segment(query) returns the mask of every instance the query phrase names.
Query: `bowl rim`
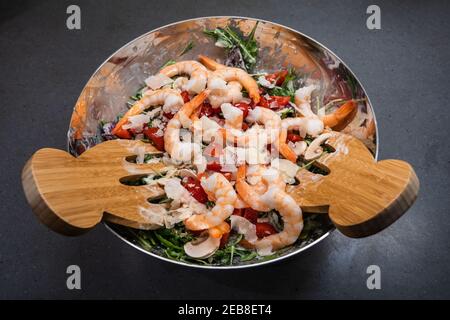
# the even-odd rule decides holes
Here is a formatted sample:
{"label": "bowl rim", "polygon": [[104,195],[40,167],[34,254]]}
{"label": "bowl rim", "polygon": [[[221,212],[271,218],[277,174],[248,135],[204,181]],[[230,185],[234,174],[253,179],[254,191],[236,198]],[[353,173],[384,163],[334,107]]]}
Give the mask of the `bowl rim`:
{"label": "bowl rim", "polygon": [[[81,93],[86,89],[87,85],[95,74],[114,56],[123,49],[134,42],[154,32],[175,25],[191,21],[222,18],[229,19],[239,19],[257,21],[274,25],[281,27],[308,39],[334,55],[345,67],[357,81],[363,91],[368,102],[371,108],[373,119],[375,126],[375,149],[374,160],[378,161],[379,147],[380,142],[379,138],[378,125],[375,111],[366,90],[360,80],[346,63],[334,52],[320,42],[309,36],[299,31],[287,26],[264,19],[241,16],[227,16],[215,15],[213,16],[204,16],[176,21],[153,29],[129,41],[116,50],[102,62],[96,70],[91,75],[81,91],[80,95],[77,100],[81,97]],[[186,267],[213,270],[230,270],[257,267],[277,262],[289,258],[306,250],[317,244],[329,236],[337,228],[333,228],[312,242],[305,246],[281,256],[268,260],[249,264],[224,266],[218,265],[208,265],[192,264],[175,260],[147,251],[124,237],[111,227],[107,222],[103,222],[104,226],[117,237],[129,245],[146,254],[161,260],[174,264]],[[67,135],[67,150],[69,150],[70,130],[70,123]]]}

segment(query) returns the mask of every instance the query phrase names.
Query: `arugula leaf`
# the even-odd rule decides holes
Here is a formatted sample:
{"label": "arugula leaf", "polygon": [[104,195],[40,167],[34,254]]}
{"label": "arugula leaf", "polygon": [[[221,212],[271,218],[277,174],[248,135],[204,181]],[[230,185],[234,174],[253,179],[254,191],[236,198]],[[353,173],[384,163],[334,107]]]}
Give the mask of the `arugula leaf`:
{"label": "arugula leaf", "polygon": [[287,109],[283,109],[280,114],[280,118],[283,119],[290,117],[295,117],[295,113],[294,109],[290,108],[285,108]]}
{"label": "arugula leaf", "polygon": [[168,66],[172,65],[176,63],[176,61],[172,59],[168,60],[161,68],[161,69]]}
{"label": "arugula leaf", "polygon": [[130,96],[130,98],[133,102],[136,101],[140,100],[142,98],[144,90],[145,91],[147,87],[148,86],[144,85],[140,87],[133,96]]}
{"label": "arugula leaf", "polygon": [[185,48],[182,51],[179,55],[180,57],[182,56],[191,50],[195,47],[195,43],[191,40],[192,41],[189,41]]}
{"label": "arugula leaf", "polygon": [[298,77],[293,68],[290,68],[288,73],[285,79],[281,85],[282,86],[276,86],[273,88],[268,90],[269,95],[278,96],[289,96],[291,97],[291,101],[294,102],[295,93],[296,89],[296,83],[298,79]]}
{"label": "arugula leaf", "polygon": [[211,36],[212,37],[216,40],[216,46],[228,49],[232,49],[234,46],[234,44],[232,40],[223,29],[219,27],[213,30],[209,30],[205,29],[203,32],[207,35]]}
{"label": "arugula leaf", "polygon": [[215,202],[211,201],[207,201],[205,204],[207,209],[211,209],[215,206]]}
{"label": "arugula leaf", "polygon": [[204,33],[212,37],[216,40],[216,46],[224,48],[228,50],[228,53],[232,52],[234,49],[238,48],[242,56],[244,63],[245,67],[249,72],[253,68],[256,63],[256,61],[258,50],[258,44],[255,38],[255,33],[259,20],[255,25],[252,30],[246,38],[239,30],[235,30],[228,26],[224,28],[219,27],[213,30],[209,30],[205,29]]}

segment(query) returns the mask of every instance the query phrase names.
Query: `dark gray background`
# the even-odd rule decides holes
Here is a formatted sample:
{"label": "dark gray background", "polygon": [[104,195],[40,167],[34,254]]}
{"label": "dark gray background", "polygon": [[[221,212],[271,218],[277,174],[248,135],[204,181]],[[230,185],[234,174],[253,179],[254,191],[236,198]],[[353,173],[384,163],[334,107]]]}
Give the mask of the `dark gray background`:
{"label": "dark gray background", "polygon": [[[371,31],[366,28],[366,8],[373,1],[229,1],[24,1],[2,1],[0,13],[0,134],[1,148],[0,298],[155,298],[159,299],[210,298],[450,298],[449,255],[450,240],[448,123],[449,117],[448,79],[449,69],[450,10],[447,1],[375,1],[382,10],[382,30]],[[393,226],[373,237],[359,240],[349,239],[336,232],[320,244],[305,253],[281,263],[256,269],[222,272],[191,270],[157,260],[135,250],[122,242],[101,226],[80,238],[66,238],[50,231],[38,222],[27,205],[20,184],[20,172],[27,158],[39,148],[46,146],[64,149],[66,145],[66,133],[73,106],[84,85],[98,65],[123,44],[152,29],[178,20],[209,15],[235,15],[256,17],[281,23],[311,36],[337,53],[358,76],[370,96],[377,115],[380,137],[380,159],[401,158],[413,164],[421,181],[420,196],[412,209]],[[79,4],[82,12],[82,30],[67,31],[65,9],[70,4]],[[82,291],[66,290],[66,266],[76,264],[82,268]],[[371,291],[366,288],[366,267],[372,264],[380,265],[382,273],[382,290]]]}

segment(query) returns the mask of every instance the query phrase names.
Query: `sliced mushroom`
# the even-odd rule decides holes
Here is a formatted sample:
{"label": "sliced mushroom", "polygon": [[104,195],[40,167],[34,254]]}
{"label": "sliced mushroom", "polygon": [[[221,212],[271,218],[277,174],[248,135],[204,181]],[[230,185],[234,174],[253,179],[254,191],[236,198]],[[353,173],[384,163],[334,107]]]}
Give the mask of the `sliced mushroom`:
{"label": "sliced mushroom", "polygon": [[185,244],[184,246],[184,250],[187,255],[193,258],[200,259],[204,259],[209,257],[214,254],[220,245],[220,238],[215,238],[208,236],[204,236]]}
{"label": "sliced mushroom", "polygon": [[256,226],[248,220],[246,218],[235,215],[232,215],[230,218],[231,224],[231,228],[234,230],[238,233],[244,235],[245,240],[246,240],[250,243],[254,243],[257,239],[256,230]]}
{"label": "sliced mushroom", "polygon": [[304,153],[304,158],[306,161],[310,161],[318,158],[322,154],[323,150],[321,146],[325,141],[329,139],[332,135],[331,133],[323,133],[313,140],[306,150],[305,155]]}

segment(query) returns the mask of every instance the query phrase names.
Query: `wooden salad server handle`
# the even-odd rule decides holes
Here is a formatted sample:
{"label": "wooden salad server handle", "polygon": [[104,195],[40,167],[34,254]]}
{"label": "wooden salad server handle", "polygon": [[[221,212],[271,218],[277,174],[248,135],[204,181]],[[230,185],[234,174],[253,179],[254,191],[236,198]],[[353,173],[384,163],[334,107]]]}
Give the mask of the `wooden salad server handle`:
{"label": "wooden salad server handle", "polygon": [[349,135],[333,131],[327,142],[335,151],[324,155],[318,159],[316,165],[329,172],[329,175],[316,175],[305,169],[299,170],[296,177],[300,181],[299,185],[289,187],[288,191],[306,212],[327,212],[332,222],[344,235],[356,238],[372,235],[384,229],[406,212],[416,199],[419,189],[419,181],[411,165],[404,161],[398,160],[384,160],[376,162],[370,152],[360,140]]}
{"label": "wooden salad server handle", "polygon": [[163,195],[163,189],[155,185],[132,186],[121,183],[121,179],[140,176],[158,171],[165,167],[162,163],[148,164],[138,164],[127,161],[127,157],[138,154],[137,148],[143,148],[144,153],[152,153],[159,152],[153,147],[140,141],[128,140],[113,140],[99,144],[83,153],[80,157],[76,158],[64,151],[48,148],[39,149],[27,162],[22,172],[22,184],[27,200],[35,213],[42,222],[54,231],[66,235],[79,235],[91,229],[103,219],[116,223],[132,227],[150,230],[153,226],[142,211],[150,205],[147,199]]}

